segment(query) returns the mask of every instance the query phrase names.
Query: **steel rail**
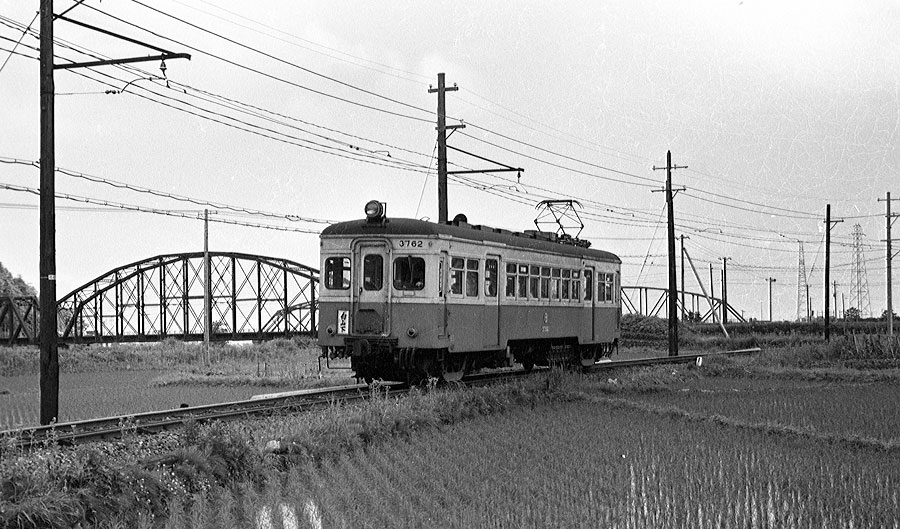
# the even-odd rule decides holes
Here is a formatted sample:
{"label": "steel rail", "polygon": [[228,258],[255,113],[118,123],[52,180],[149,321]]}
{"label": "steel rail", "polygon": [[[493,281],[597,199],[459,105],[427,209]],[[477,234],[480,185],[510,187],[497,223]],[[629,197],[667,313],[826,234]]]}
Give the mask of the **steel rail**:
{"label": "steel rail", "polygon": [[[120,437],[130,434],[149,434],[179,427],[190,421],[200,422],[261,416],[291,410],[306,411],[338,402],[345,402],[370,398],[374,395],[400,395],[410,391],[410,385],[397,382],[386,382],[374,387],[362,384],[309,389],[258,395],[246,400],[196,406],[60,423],[50,425],[0,431],[0,438],[12,438],[17,446],[27,448],[53,443],[72,444]],[[709,358],[758,353],[758,348],[712,353],[704,353],[612,361],[601,361],[583,368],[583,372],[596,372],[617,368],[657,365],[695,363],[702,364],[704,358]],[[522,369],[469,375],[460,382],[466,386],[485,385],[527,376],[534,372],[542,372],[550,369],[540,367],[528,372]]]}

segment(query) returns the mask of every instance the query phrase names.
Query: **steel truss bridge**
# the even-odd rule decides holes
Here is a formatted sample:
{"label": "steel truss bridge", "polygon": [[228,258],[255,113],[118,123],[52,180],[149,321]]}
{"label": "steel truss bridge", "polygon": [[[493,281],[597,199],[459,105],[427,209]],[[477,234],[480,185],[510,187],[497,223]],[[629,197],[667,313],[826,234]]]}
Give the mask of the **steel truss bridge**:
{"label": "steel truss bridge", "polygon": [[[204,313],[206,270],[204,252],[161,255],[116,268],[74,290],[57,302],[59,343],[151,342],[172,338],[184,341],[204,340],[206,317]],[[263,340],[301,335],[315,335],[319,270],[289,260],[248,254],[225,252],[209,252],[209,305],[210,341]],[[35,297],[0,298],[0,344],[35,344],[39,342],[39,304]],[[669,290],[660,287],[626,286],[622,288],[622,306],[625,313],[666,317]],[[698,321],[708,322],[721,317],[723,300],[689,292],[680,293],[677,302],[684,318],[685,312],[695,313]],[[733,321],[746,321],[731,305],[726,307]]]}
{"label": "steel truss bridge", "polygon": [[[746,322],[745,318],[729,304],[723,303],[722,299],[711,297],[696,293],[679,291],[676,301],[677,308],[683,319],[688,319],[686,313],[690,312],[696,314],[696,321],[705,323],[716,321],[722,321],[723,309],[727,311],[729,320],[739,322]],[[669,293],[667,288],[640,286],[623,286],[621,290],[623,312],[637,315],[667,317]]]}
{"label": "steel truss bridge", "polygon": [[[209,294],[210,341],[262,340],[299,335],[313,335],[316,328],[316,300],[319,270],[285,259],[238,253],[208,252],[208,281],[206,261],[203,252],[190,253],[161,255],[116,268],[72,291],[57,302],[59,342],[65,343],[150,342],[173,338],[185,341],[203,341],[207,318],[204,309],[207,289]],[[30,298],[0,298],[0,343],[39,343],[37,299]]]}

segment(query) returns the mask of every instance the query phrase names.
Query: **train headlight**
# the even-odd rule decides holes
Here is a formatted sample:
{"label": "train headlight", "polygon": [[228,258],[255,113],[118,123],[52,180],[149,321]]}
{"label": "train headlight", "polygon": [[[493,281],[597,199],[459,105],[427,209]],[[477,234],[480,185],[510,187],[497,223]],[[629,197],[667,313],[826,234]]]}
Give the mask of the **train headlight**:
{"label": "train headlight", "polygon": [[418,335],[418,331],[414,327],[410,327],[407,331],[407,334],[409,338],[414,338]]}
{"label": "train headlight", "polygon": [[326,329],[326,333],[330,336],[334,336],[336,331],[335,327],[333,325],[329,325]]}
{"label": "train headlight", "polygon": [[369,222],[376,222],[380,220],[384,217],[385,211],[385,204],[380,202],[376,200],[371,200],[366,204],[365,209],[365,213],[366,217]]}

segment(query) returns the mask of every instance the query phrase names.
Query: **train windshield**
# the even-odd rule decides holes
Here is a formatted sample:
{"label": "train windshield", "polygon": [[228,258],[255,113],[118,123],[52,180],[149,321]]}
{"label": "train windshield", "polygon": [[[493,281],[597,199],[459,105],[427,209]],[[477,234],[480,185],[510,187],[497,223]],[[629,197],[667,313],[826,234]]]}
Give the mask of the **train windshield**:
{"label": "train windshield", "polygon": [[325,268],[324,281],[326,289],[349,289],[351,274],[350,276],[351,267],[349,257],[332,257],[325,260]]}
{"label": "train windshield", "polygon": [[422,257],[403,256],[395,259],[393,266],[393,284],[395,289],[402,290],[423,290],[425,282],[425,261]]}

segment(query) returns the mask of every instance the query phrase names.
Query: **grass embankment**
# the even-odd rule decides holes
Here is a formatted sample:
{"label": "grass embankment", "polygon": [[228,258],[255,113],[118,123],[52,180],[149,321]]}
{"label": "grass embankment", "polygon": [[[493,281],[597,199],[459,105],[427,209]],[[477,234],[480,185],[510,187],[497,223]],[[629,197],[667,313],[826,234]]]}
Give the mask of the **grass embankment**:
{"label": "grass embankment", "polygon": [[[172,340],[149,344],[74,345],[59,350],[60,371],[64,373],[104,372],[128,370],[162,370],[206,377],[213,383],[217,377],[232,377],[227,381],[233,384],[235,377],[243,376],[247,384],[253,380],[282,381],[295,381],[318,377],[318,348],[312,339],[279,339],[257,343],[234,344],[228,343],[211,343],[208,356],[201,343]],[[39,353],[36,347],[0,347],[0,376],[10,376],[36,374],[40,372]],[[323,364],[324,372],[330,372]]]}

